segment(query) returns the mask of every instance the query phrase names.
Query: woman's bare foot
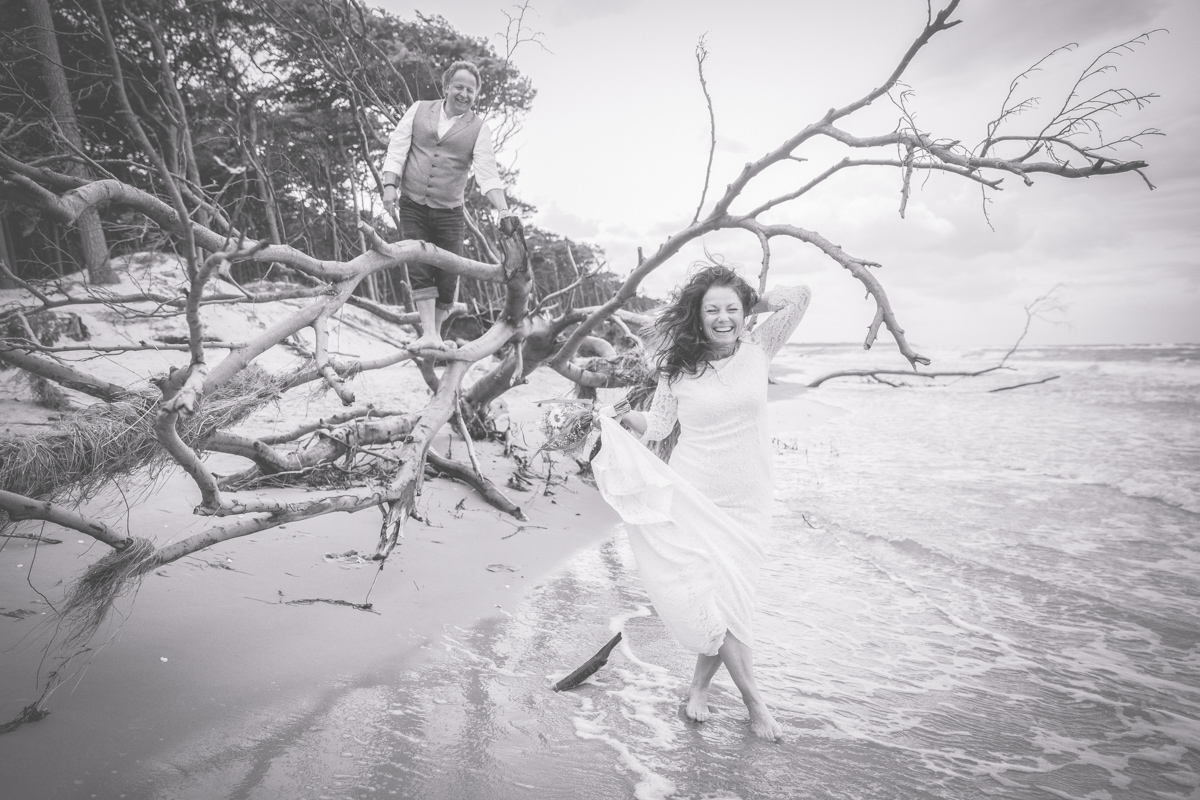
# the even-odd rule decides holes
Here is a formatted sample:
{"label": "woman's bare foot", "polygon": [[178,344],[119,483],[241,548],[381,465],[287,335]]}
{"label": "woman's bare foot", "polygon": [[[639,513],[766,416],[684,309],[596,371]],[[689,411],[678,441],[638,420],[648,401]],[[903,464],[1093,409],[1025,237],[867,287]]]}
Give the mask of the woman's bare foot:
{"label": "woman's bare foot", "polygon": [[750,724],[753,732],[757,737],[771,741],[780,741],[783,734],[782,728],[773,717],[765,704],[760,701],[747,706],[750,714]]}
{"label": "woman's bare foot", "polygon": [[696,722],[701,723],[707,721],[711,715],[711,711],[707,703],[707,688],[701,690],[694,688],[689,689],[685,713],[688,718]]}

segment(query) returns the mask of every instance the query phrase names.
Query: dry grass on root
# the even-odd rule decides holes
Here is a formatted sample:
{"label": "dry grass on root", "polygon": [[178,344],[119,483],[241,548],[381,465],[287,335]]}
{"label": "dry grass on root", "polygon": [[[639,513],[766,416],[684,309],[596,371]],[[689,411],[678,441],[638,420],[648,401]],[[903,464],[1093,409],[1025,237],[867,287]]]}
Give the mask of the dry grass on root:
{"label": "dry grass on root", "polygon": [[68,650],[77,645],[86,643],[104,621],[116,600],[130,590],[138,579],[158,564],[157,547],[148,539],[136,536],[125,549],[112,551],[87,567],[83,574],[70,585],[63,605],[59,610],[59,617],[66,632],[63,649]]}
{"label": "dry grass on root", "polygon": [[347,490],[386,482],[391,478],[395,468],[396,459],[391,457],[383,459],[369,457],[369,452],[362,454],[368,457],[357,459],[352,465],[347,465],[344,458],[334,462],[321,463],[296,470],[270,474],[264,474],[255,468],[237,476],[232,476],[221,481],[220,488],[232,491],[247,491],[276,488],[306,488],[312,490]]}
{"label": "dry grass on root", "polygon": [[[63,420],[55,429],[34,435],[0,438],[0,485],[13,492],[38,499],[50,499],[69,491],[81,500],[91,496],[108,481],[148,467],[152,471],[164,465],[169,458],[152,433],[159,396],[144,393],[124,401],[94,404]],[[185,442],[198,447],[215,432],[235,426],[261,406],[279,397],[284,378],[275,378],[257,366],[248,367],[202,402],[199,412],[190,419],[180,421],[180,434]]]}
{"label": "dry grass on root", "polygon": [[129,592],[140,578],[159,563],[157,549],[148,538],[134,537],[123,550],[113,550],[92,564],[68,588],[63,604],[57,610],[58,628],[55,635],[58,666],[47,674],[38,699],[24,707],[16,717],[0,726],[0,734],[12,732],[24,724],[40,720],[50,713],[44,706],[52,692],[67,679],[66,671],[70,665],[84,659],[84,668],[94,651],[88,643],[107,617],[117,599]]}

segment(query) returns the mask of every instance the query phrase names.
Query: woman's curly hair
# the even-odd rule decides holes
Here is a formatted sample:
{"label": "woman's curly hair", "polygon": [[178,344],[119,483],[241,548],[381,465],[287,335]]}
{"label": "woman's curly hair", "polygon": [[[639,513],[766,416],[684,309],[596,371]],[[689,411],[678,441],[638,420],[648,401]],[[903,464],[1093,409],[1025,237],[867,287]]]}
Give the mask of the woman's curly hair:
{"label": "woman's curly hair", "polygon": [[682,375],[700,375],[708,368],[713,351],[703,329],[701,310],[704,296],[713,286],[728,286],[734,289],[742,302],[744,311],[747,315],[758,301],[757,291],[733,269],[720,263],[698,262],[697,268],[684,284],[673,292],[670,302],[653,324],[664,345],[658,357],[658,369],[672,382]]}

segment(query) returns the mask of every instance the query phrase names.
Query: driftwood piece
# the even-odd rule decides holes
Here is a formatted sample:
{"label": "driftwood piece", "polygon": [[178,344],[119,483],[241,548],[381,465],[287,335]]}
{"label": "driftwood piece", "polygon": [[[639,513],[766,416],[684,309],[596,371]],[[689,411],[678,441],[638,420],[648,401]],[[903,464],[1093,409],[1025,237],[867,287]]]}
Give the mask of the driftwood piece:
{"label": "driftwood piece", "polygon": [[569,690],[577,686],[605,665],[611,652],[622,639],[622,635],[619,631],[615,636],[594,655],[578,668],[553,686],[554,691],[559,692]]}
{"label": "driftwood piece", "polygon": [[523,521],[529,520],[522,509],[505,496],[494,483],[485,477],[482,473],[466,465],[444,457],[431,449],[427,453],[427,468],[443,474],[469,485],[482,495],[492,506]]}

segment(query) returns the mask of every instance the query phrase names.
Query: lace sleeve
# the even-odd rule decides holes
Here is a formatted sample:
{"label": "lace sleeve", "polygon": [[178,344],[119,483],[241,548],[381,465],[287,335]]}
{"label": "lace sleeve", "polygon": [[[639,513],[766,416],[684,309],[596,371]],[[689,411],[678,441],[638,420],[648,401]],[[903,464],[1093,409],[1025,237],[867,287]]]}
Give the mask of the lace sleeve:
{"label": "lace sleeve", "polygon": [[658,441],[663,439],[671,434],[677,420],[677,400],[671,390],[669,382],[665,375],[661,375],[659,380],[650,409],[644,413],[647,423],[647,428],[641,438],[641,442]]}
{"label": "lace sleeve", "polygon": [[808,308],[811,297],[811,291],[807,285],[788,287],[776,287],[765,294],[762,299],[766,302],[768,311],[773,312],[770,317],[754,328],[750,336],[751,340],[764,350],[769,359],[774,357],[798,326]]}

